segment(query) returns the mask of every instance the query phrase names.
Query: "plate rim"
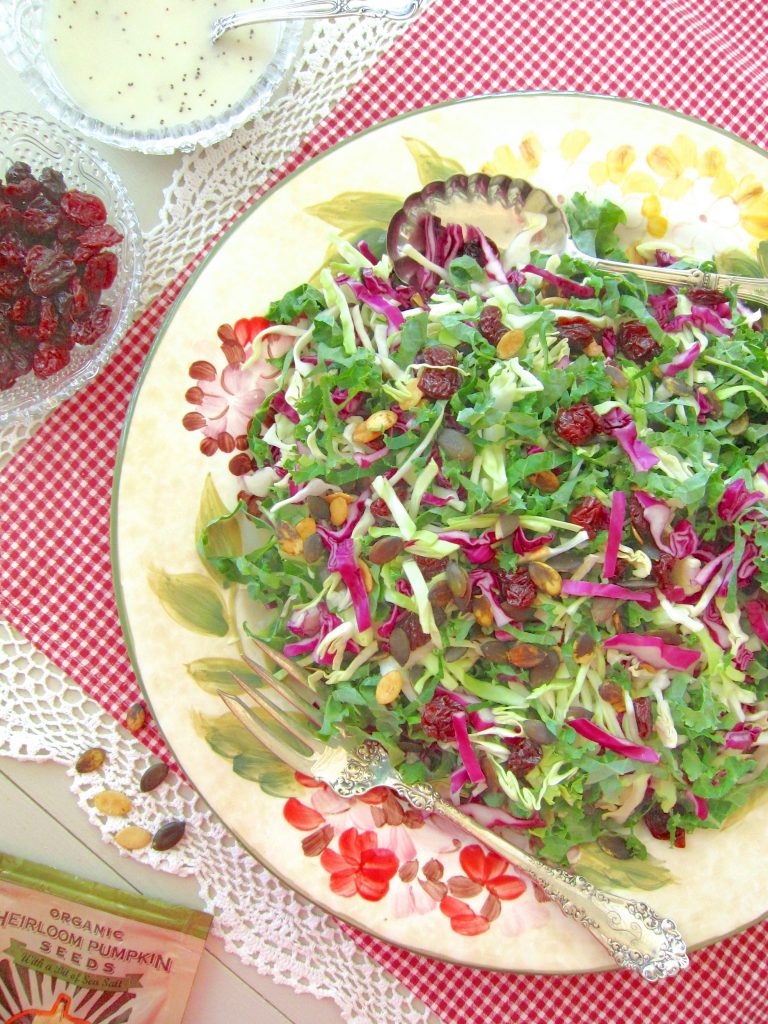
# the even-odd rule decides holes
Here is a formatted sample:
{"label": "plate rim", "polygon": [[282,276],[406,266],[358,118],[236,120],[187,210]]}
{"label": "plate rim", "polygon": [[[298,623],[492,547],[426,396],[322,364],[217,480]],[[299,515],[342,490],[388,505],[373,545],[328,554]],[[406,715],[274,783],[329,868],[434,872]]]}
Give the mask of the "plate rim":
{"label": "plate rim", "polygon": [[[110,502],[110,557],[115,597],[121,631],[139,688],[163,740],[196,795],[245,851],[266,870],[295,894],[332,918],[386,945],[452,966],[522,977],[574,977],[619,973],[619,966],[565,970],[525,969],[470,963],[397,941],[339,911],[332,909],[320,899],[310,895],[298,884],[262,858],[235,829],[225,821],[197,789],[157,718],[136,658],[131,626],[125,602],[121,578],[118,537],[120,483],[130,430],[137,404],[154,358],[177,312],[202,273],[230,238],[265,201],[311,166],[360,138],[398,122],[435,111],[480,101],[549,98],[606,101],[661,113],[712,131],[754,152],[768,164],[768,151],[732,131],[691,115],[661,105],[631,98],[587,91],[527,90],[516,92],[478,93],[411,109],[379,121],[336,142],[300,164],[263,193],[238,212],[194,268],[176,298],[163,315],[162,322],[146,356],[131,394],[116,452]],[[688,952],[696,952],[735,937],[768,919],[767,908],[762,914],[730,931],[689,946]]]}

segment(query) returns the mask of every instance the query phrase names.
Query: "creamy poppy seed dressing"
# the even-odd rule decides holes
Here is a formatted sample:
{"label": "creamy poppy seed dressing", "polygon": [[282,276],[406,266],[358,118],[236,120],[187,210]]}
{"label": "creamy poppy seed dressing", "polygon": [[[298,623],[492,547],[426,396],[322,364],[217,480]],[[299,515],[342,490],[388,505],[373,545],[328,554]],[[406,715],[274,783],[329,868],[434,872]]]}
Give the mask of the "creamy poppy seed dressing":
{"label": "creamy poppy seed dressing", "polygon": [[210,27],[215,18],[234,8],[225,0],[136,0],[105,3],[101,0],[48,0],[44,25],[49,61],[63,88],[86,113],[120,129],[142,131],[169,127],[227,113],[244,96],[267,67],[277,48],[279,24],[273,23],[229,33],[214,46],[210,42]]}

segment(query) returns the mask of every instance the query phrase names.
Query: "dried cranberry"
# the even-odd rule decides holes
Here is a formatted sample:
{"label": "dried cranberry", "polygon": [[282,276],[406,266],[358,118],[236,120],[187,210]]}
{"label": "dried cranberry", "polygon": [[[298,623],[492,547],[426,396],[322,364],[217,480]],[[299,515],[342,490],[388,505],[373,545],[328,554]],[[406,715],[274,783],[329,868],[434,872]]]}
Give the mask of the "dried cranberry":
{"label": "dried cranberry", "polygon": [[67,219],[63,219],[58,226],[56,234],[57,240],[64,245],[67,246],[78,240],[84,231],[84,227]]}
{"label": "dried cranberry", "polygon": [[17,235],[13,233],[9,233],[0,238],[0,268],[11,267],[23,268],[25,263],[26,253],[26,249],[24,245]]}
{"label": "dried cranberry", "polygon": [[38,347],[33,359],[33,371],[38,378],[45,379],[60,371],[70,362],[70,352],[67,348],[42,344]]}
{"label": "dried cranberry", "polygon": [[569,407],[559,409],[555,419],[554,429],[559,436],[570,444],[575,446],[585,444],[604,431],[601,418],[592,405],[586,402],[579,402]]}
{"label": "dried cranberry", "polygon": [[107,216],[107,212],[103,202],[96,196],[73,189],[63,194],[60,201],[61,210],[70,221],[82,227],[88,228],[105,223]]}
{"label": "dried cranberry", "polygon": [[50,295],[54,292],[59,290],[77,273],[77,268],[72,260],[54,250],[47,250],[47,255],[41,257],[30,274],[28,282],[30,290],[37,295]]}
{"label": "dried cranberry", "polygon": [[78,244],[83,247],[96,250],[111,247],[118,244],[122,241],[124,236],[118,232],[115,228],[108,224],[104,224],[89,228],[82,234],[78,237]]}
{"label": "dried cranberry", "polygon": [[21,296],[16,300],[11,308],[9,315],[9,320],[15,324],[31,324],[36,321],[39,313],[39,300],[33,295],[26,294]]}
{"label": "dried cranberry", "polygon": [[[662,840],[670,840],[669,819],[670,815],[662,810],[658,803],[654,803],[645,814],[643,819],[649,831],[654,838]],[[675,847],[681,848],[685,848],[685,831],[680,828],[675,829],[674,843]]]}
{"label": "dried cranberry", "polygon": [[687,291],[687,296],[692,305],[703,306],[713,308],[728,302],[728,298],[719,291],[707,289],[691,289]]}
{"label": "dried cranberry", "polygon": [[633,493],[629,500],[629,516],[631,525],[638,536],[642,540],[646,540],[649,535],[649,529],[647,521],[645,517],[643,507],[638,498]]}
{"label": "dried cranberry", "polygon": [[642,366],[661,353],[661,347],[651,335],[647,327],[638,321],[630,321],[619,326],[616,336],[617,351],[626,358]]}
{"label": "dried cranberry", "polygon": [[6,188],[6,196],[17,209],[24,209],[41,192],[40,187],[37,181],[34,177],[29,176],[19,180],[18,182],[9,183]]}
{"label": "dried cranberry", "polygon": [[517,737],[503,741],[511,753],[504,766],[519,778],[523,778],[540,763],[543,755],[542,747],[534,741],[526,737]]}
{"label": "dried cranberry", "polygon": [[647,697],[633,698],[633,705],[637,726],[638,734],[641,739],[647,739],[652,735],[653,722],[651,699]]}
{"label": "dried cranberry", "polygon": [[438,694],[423,707],[421,713],[421,725],[425,734],[436,740],[447,741],[453,740],[455,735],[453,730],[452,715],[463,711],[463,705],[456,699],[446,694]]}
{"label": "dried cranberry", "polygon": [[100,252],[89,259],[86,265],[83,277],[83,282],[86,287],[96,290],[105,290],[111,287],[117,275],[118,262],[117,257],[114,253],[106,252]]}
{"label": "dried cranberry", "polygon": [[404,630],[408,638],[410,645],[412,651],[426,644],[430,639],[429,635],[423,631],[420,624],[418,615],[414,613],[408,613],[399,623],[400,627]]}
{"label": "dried cranberry", "polygon": [[32,175],[32,170],[30,165],[22,161],[17,161],[10,166],[5,175],[5,180],[7,184],[17,184],[22,180]]}
{"label": "dried cranberry", "polygon": [[28,372],[32,367],[33,356],[37,346],[36,342],[28,341],[21,337],[17,334],[10,344],[4,347],[2,351],[7,357],[9,369],[13,376],[18,377]]}
{"label": "dried cranberry", "polygon": [[428,580],[440,573],[444,571],[448,563],[448,558],[432,558],[416,555],[415,560],[425,579]]}
{"label": "dried cranberry", "polygon": [[46,208],[42,206],[31,205],[19,218],[19,226],[28,236],[41,237],[55,231],[60,219],[60,212],[54,207]]}
{"label": "dried cranberry", "polygon": [[112,311],[110,306],[100,305],[87,317],[72,323],[70,335],[74,342],[84,345],[91,345],[103,335],[107,328]]}
{"label": "dried cranberry", "polygon": [[24,265],[24,271],[28,277],[37,268],[44,265],[50,260],[51,256],[52,250],[41,244],[37,244],[30,247],[26,253]]}
{"label": "dried cranberry", "polygon": [[671,579],[671,573],[677,560],[671,553],[663,553],[659,559],[652,562],[652,569],[653,575],[659,589],[663,592],[669,589],[674,585]]}
{"label": "dried cranberry", "polygon": [[24,280],[23,274],[19,271],[14,269],[10,269],[0,271],[0,300],[6,300],[15,298],[18,294],[23,286]]}
{"label": "dried cranberry", "polygon": [[441,345],[437,345],[428,348],[424,350],[423,357],[424,362],[433,366],[446,367],[453,367],[457,366],[459,361],[455,350],[447,346]]}
{"label": "dried cranberry", "polygon": [[49,342],[54,336],[59,324],[59,319],[56,313],[54,305],[50,298],[45,298],[41,301],[38,326],[38,335],[41,342]]}
{"label": "dried cranberry", "polygon": [[418,382],[421,392],[428,398],[435,400],[445,400],[451,398],[458,390],[461,384],[461,377],[457,369],[434,369],[427,367],[422,373]]}
{"label": "dried cranberry", "polygon": [[567,320],[557,320],[556,331],[559,337],[564,338],[568,341],[570,351],[572,355],[579,356],[583,351],[595,339],[596,327],[583,317],[575,317]]}
{"label": "dried cranberry", "polygon": [[380,518],[390,518],[390,513],[389,508],[383,498],[379,497],[371,501],[370,510],[373,515]]}
{"label": "dried cranberry", "polygon": [[607,528],[610,514],[608,509],[597,499],[593,497],[585,497],[577,504],[568,516],[569,522],[579,526],[587,532],[590,538],[594,539],[598,532]]}
{"label": "dried cranberry", "polygon": [[477,327],[480,334],[491,344],[495,346],[507,331],[507,327],[501,323],[501,311],[499,307],[492,305],[487,305],[483,307],[478,320]]}
{"label": "dried cranberry", "polygon": [[66,313],[67,317],[73,320],[80,319],[87,314],[94,304],[95,300],[83,285],[79,277],[73,277],[69,283],[69,292],[71,297],[71,301],[67,308]]}
{"label": "dried cranberry", "polygon": [[537,589],[527,569],[523,568],[513,572],[501,570],[498,574],[502,595],[505,601],[517,609],[531,607],[537,595]]}
{"label": "dried cranberry", "polygon": [[62,174],[50,167],[46,167],[40,173],[38,180],[43,191],[47,197],[57,202],[59,201],[66,190],[66,185]]}

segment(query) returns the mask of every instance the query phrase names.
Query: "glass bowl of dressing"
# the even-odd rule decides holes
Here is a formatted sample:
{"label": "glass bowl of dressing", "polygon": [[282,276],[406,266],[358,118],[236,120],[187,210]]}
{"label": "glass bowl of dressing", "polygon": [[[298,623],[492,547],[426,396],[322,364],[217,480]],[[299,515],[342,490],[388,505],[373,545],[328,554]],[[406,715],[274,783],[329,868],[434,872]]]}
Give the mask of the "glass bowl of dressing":
{"label": "glass bowl of dressing", "polygon": [[[46,167],[60,172],[68,190],[77,190],[100,199],[106,209],[106,223],[123,236],[121,241],[105,250],[117,255],[117,273],[111,286],[104,289],[93,301],[110,308],[105,329],[93,344],[75,344],[71,350],[69,364],[46,378],[39,377],[32,371],[19,375],[12,386],[0,392],[0,429],[19,423],[31,422],[52,411],[97,376],[115,351],[132,321],[138,306],[144,264],[142,235],[133,203],[119,177],[85,141],[66,129],[26,113],[0,112],[0,180],[5,183],[7,170],[17,162],[28,164],[33,175],[38,178]],[[16,296],[0,307],[0,326],[11,317],[10,304]],[[39,244],[54,249],[59,243],[46,235],[39,238]],[[55,306],[56,317],[68,315]],[[56,303],[56,296],[51,291],[51,302]]]}
{"label": "glass bowl of dressing", "polygon": [[218,142],[264,109],[289,76],[301,42],[304,22],[269,23],[227,34],[214,45],[209,41],[212,22],[238,5],[225,0],[0,0],[0,47],[48,113],[70,127],[101,142],[149,154],[168,154]]}

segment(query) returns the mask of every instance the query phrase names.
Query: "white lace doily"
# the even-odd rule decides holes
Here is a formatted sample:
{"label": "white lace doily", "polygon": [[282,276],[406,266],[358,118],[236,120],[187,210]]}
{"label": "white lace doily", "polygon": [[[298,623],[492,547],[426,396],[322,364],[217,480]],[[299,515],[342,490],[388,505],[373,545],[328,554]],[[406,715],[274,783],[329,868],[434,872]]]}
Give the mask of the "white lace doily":
{"label": "white lace doily", "polygon": [[[130,854],[153,867],[197,878],[206,909],[214,916],[213,930],[242,961],[295,990],[336,1000],[344,1019],[355,1024],[378,1024],[382,1019],[414,1024],[428,1020],[427,1009],[407,994],[374,962],[364,955],[326,914],[295,895],[245,853],[189,787],[171,774],[158,790],[136,799],[130,822],[154,829],[159,821],[177,817],[190,823],[182,845],[166,853],[145,850]],[[184,155],[166,191],[158,223],[145,237],[147,259],[142,304],[146,307],[296,148],[300,142],[404,30],[402,24],[371,19],[343,19],[316,24],[308,36],[289,88],[261,117],[217,145]],[[99,745],[110,752],[108,766],[96,775],[77,775],[71,767],[72,787],[84,812],[109,842],[124,822],[99,815],[88,801],[105,786],[138,794],[138,782],[151,757],[143,745],[129,736],[53,664],[0,619],[0,690],[3,714],[0,723],[0,753],[23,760],[52,760],[71,766],[84,748]],[[0,467],[5,464],[41,424],[42,420],[0,431]]]}
{"label": "white lace doily", "polygon": [[[404,1024],[426,1024],[430,1013],[359,949],[327,915],[287,889],[243,850],[196,795],[172,772],[154,792],[140,794],[139,780],[153,756],[28,643],[0,621],[0,690],[3,712],[0,724],[0,754],[28,761],[55,761],[68,766],[72,789],[82,810],[108,843],[128,821],[154,832],[160,823],[175,818],[188,822],[184,840],[174,849],[161,854],[150,848],[133,853],[119,852],[161,870],[196,877],[205,909],[214,916],[213,933],[223,938],[226,949],[267,976],[300,992],[334,999],[348,1024],[379,1024],[383,1019]],[[134,805],[128,819],[104,817],[91,804],[92,797],[107,787],[130,795]],[[96,745],[109,752],[106,767],[95,773],[78,775],[72,767],[80,753]]]}

